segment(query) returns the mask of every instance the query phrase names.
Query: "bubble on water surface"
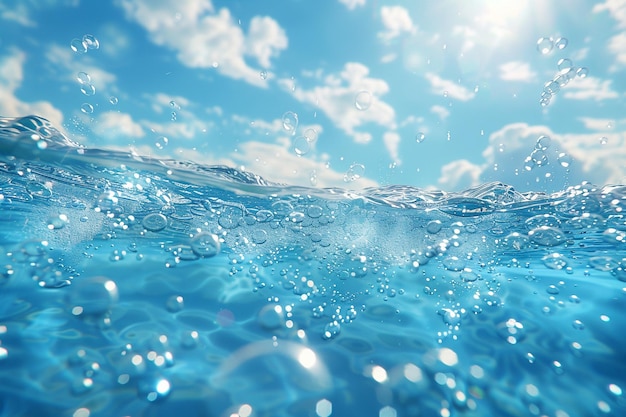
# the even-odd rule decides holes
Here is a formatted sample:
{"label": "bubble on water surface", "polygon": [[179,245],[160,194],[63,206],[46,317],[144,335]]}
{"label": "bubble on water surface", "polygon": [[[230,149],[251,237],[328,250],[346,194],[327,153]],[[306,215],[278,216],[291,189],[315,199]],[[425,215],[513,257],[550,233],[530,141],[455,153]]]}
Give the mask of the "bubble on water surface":
{"label": "bubble on water surface", "polygon": [[554,46],[554,42],[552,38],[550,37],[542,37],[538,39],[537,44],[537,50],[543,55],[545,55],[551,52]]}
{"label": "bubble on water surface", "polygon": [[567,259],[564,255],[557,253],[550,253],[552,254],[545,255],[542,259],[543,264],[550,269],[554,269],[559,270],[565,268],[568,264]]}
{"label": "bubble on water surface", "polygon": [[160,213],[151,213],[146,216],[142,221],[142,225],[146,230],[154,232],[158,232],[164,229],[168,225],[167,217]]}
{"label": "bubble on water surface", "polygon": [[194,253],[199,256],[205,258],[216,256],[220,251],[221,246],[218,237],[214,234],[206,232],[201,232],[194,236],[190,241],[190,245]]}
{"label": "bubble on water surface", "polygon": [[544,246],[555,246],[560,244],[564,242],[565,238],[562,231],[557,228],[546,226],[541,226],[541,227],[531,230],[528,234],[530,241],[539,245]]}
{"label": "bubble on water surface", "polygon": [[76,316],[91,315],[100,315],[109,311],[115,304],[118,300],[119,296],[117,286],[115,282],[109,278],[101,276],[89,278],[81,278],[74,280],[73,284],[70,288],[68,299],[68,304],[71,309],[71,313]]}
{"label": "bubble on water surface", "polygon": [[368,109],[371,105],[373,100],[372,95],[369,91],[364,90],[357,93],[355,97],[354,103],[356,110],[364,111]]}

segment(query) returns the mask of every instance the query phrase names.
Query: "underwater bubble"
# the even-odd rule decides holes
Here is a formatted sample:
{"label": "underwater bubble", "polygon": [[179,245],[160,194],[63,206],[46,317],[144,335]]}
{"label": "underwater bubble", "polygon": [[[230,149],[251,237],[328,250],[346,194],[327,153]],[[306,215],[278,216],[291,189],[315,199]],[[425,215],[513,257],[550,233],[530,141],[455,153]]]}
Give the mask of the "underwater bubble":
{"label": "underwater bubble", "polygon": [[100,45],[98,39],[93,35],[89,34],[85,34],[82,39],[82,43],[88,48],[86,49],[94,49],[92,50],[99,49]]}
{"label": "underwater bubble", "polygon": [[199,256],[206,258],[216,256],[220,251],[220,243],[218,238],[216,235],[206,232],[200,232],[190,240],[190,245],[194,253]]}
{"label": "underwater bubble", "polygon": [[573,159],[569,154],[565,153],[559,153],[558,157],[557,159],[560,165],[565,168],[569,168],[573,161]]}
{"label": "underwater bubble", "polygon": [[537,44],[537,49],[541,54],[545,55],[551,52],[554,46],[554,42],[552,38],[550,37],[542,37],[538,39]]}
{"label": "underwater bubble", "polygon": [[557,66],[559,70],[559,73],[564,74],[569,72],[574,66],[571,60],[567,58],[558,59]]}
{"label": "underwater bubble", "polygon": [[274,214],[272,211],[263,209],[258,211],[255,216],[257,222],[261,223],[265,222],[269,222],[273,220],[274,218]]}
{"label": "underwater bubble", "polygon": [[268,72],[266,70],[262,70],[261,72],[260,70],[260,78],[264,80],[266,80],[268,76]]}
{"label": "underwater bubble", "polygon": [[522,323],[513,318],[509,318],[509,319],[502,323],[498,325],[498,334],[505,339],[508,343],[512,344],[516,344],[522,341],[525,337],[525,331],[524,327]]}
{"label": "underwater bubble", "polygon": [[86,114],[92,114],[94,110],[94,108],[91,104],[87,103],[83,103],[81,106],[81,112],[85,113]]}
{"label": "underwater bubble", "polygon": [[298,126],[298,115],[294,112],[288,111],[283,114],[282,119],[282,125],[284,130],[292,135],[295,135],[296,130]]}
{"label": "underwater bubble", "polygon": [[317,416],[320,417],[329,417],[332,413],[332,402],[324,398],[324,399],[318,401],[315,408]]}
{"label": "underwater bubble", "polygon": [[442,318],[445,324],[449,326],[456,326],[460,324],[461,320],[461,315],[456,310],[445,308],[447,309],[443,309],[442,314]]}
{"label": "underwater bubble", "polygon": [[357,110],[364,111],[368,109],[371,106],[372,102],[372,94],[368,91],[364,90],[362,91],[361,91],[356,94],[354,104]]}
{"label": "underwater bubble", "polygon": [[562,50],[566,48],[568,44],[568,40],[566,38],[560,37],[559,38],[558,37],[554,43],[554,47],[555,46],[560,50]]}
{"label": "underwater bubble", "polygon": [[421,143],[425,140],[426,136],[423,132],[418,132],[416,135],[416,141],[417,143]]}
{"label": "underwater bubble", "polygon": [[562,231],[558,228],[546,226],[542,226],[529,231],[528,236],[531,242],[535,243],[542,246],[555,246],[560,244],[564,242],[565,238]]}
{"label": "underwater bubble", "polygon": [[52,195],[52,191],[44,184],[36,181],[31,181],[26,184],[26,189],[29,194],[34,197],[48,198]]}
{"label": "underwater bubble", "polygon": [[552,141],[550,137],[549,136],[541,135],[537,140],[535,145],[535,149],[543,151],[547,150],[551,145]]}
{"label": "underwater bubble", "polygon": [[322,335],[322,338],[326,340],[332,339],[338,336],[340,332],[341,328],[341,326],[339,322],[335,320],[325,325],[324,331]]}
{"label": "underwater bubble", "polygon": [[465,267],[466,263],[465,259],[460,258],[455,256],[447,256],[443,261],[443,265],[447,270],[452,271],[462,271]]}
{"label": "underwater bubble", "polygon": [[461,272],[459,276],[465,282],[472,282],[476,281],[479,277],[477,273],[476,273],[470,268],[465,267]]}
{"label": "underwater bubble", "polygon": [[294,139],[293,144],[294,149],[295,153],[299,156],[303,155],[309,152],[311,147],[310,143],[305,136],[299,136]]}
{"label": "underwater bubble", "polygon": [[77,38],[75,38],[71,40],[70,44],[70,48],[71,48],[73,52],[80,54],[86,53],[88,49],[87,45],[82,41],[84,40]]}
{"label": "underwater bubble", "polygon": [[586,78],[588,75],[588,68],[584,67],[581,67],[576,70],[576,75],[580,78]]}
{"label": "underwater bubble", "polygon": [[70,288],[68,296],[68,305],[71,309],[71,313],[76,316],[87,315],[100,315],[109,311],[119,299],[118,289],[116,283],[108,277],[100,276],[88,278],[81,277],[73,281],[73,285]]}
{"label": "underwater bubble", "polygon": [[183,296],[179,295],[174,295],[169,297],[166,301],[165,308],[166,306],[167,311],[173,313],[182,311],[184,307],[184,300]]}
{"label": "underwater bubble", "polygon": [[308,128],[310,129],[306,129],[303,135],[309,143],[315,143],[318,137],[318,134],[316,130],[312,128]]}
{"label": "underwater bubble", "polygon": [[154,402],[166,398],[169,394],[171,390],[171,386],[170,382],[166,379],[162,377],[155,377],[146,376],[139,380],[138,387],[138,393],[140,397],[145,399],[150,402]]}
{"label": "underwater bubble", "polygon": [[551,269],[560,270],[566,267],[568,263],[567,259],[564,255],[557,253],[550,253],[552,254],[545,255],[542,259],[543,264],[547,267]]}
{"label": "underwater bubble", "polygon": [[314,218],[318,218],[322,216],[323,212],[323,208],[317,205],[312,205],[307,208],[306,213],[309,217]]}
{"label": "underwater bubble", "polygon": [[85,72],[78,72],[77,76],[76,77],[77,81],[81,84],[91,84],[91,78],[89,74]]}
{"label": "underwater bubble", "polygon": [[95,95],[96,91],[95,86],[94,86],[91,84],[82,84],[80,88],[81,92],[86,96],[91,96]]}
{"label": "underwater bubble", "polygon": [[584,330],[585,327],[583,322],[582,321],[577,319],[572,322],[572,325],[575,329],[580,330]]}
{"label": "underwater bubble", "polygon": [[117,105],[119,101],[117,97],[113,96],[112,95],[109,99],[110,104],[115,105]]}
{"label": "underwater bubble", "polygon": [[151,213],[144,217],[142,224],[145,229],[149,231],[156,232],[163,230],[168,225],[167,217],[160,213]]}
{"label": "underwater bubble", "polygon": [[262,244],[266,242],[267,240],[267,233],[266,231],[261,229],[257,229],[252,232],[251,239],[255,244]]}
{"label": "underwater bubble", "polygon": [[50,217],[47,222],[47,228],[50,230],[56,230],[61,229],[70,222],[67,216],[68,215],[62,214],[58,214],[60,215],[55,215]]}
{"label": "underwater bubble", "polygon": [[272,304],[268,304],[263,307],[259,312],[257,316],[257,321],[261,327],[267,330],[273,330],[277,329],[281,327],[285,324],[285,315],[284,310],[281,305]]}
{"label": "underwater bubble", "polygon": [[442,222],[439,220],[432,220],[427,224],[426,229],[429,234],[435,234],[439,232],[442,228]]}

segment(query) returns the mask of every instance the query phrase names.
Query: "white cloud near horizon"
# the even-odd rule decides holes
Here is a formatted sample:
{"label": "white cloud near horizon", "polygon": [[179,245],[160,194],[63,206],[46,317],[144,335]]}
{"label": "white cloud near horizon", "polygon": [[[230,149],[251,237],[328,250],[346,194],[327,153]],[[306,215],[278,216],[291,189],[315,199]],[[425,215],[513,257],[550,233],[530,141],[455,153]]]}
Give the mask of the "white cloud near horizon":
{"label": "white cloud near horizon", "polygon": [[[270,69],[271,59],[288,47],[288,39],[285,32],[275,20],[267,16],[255,16],[251,20],[246,34],[234,19],[227,8],[222,8],[216,12],[209,0],[190,0],[183,3],[172,0],[162,1],[156,4],[148,0],[118,0],[117,4],[125,11],[127,18],[140,24],[148,33],[153,43],[176,51],[178,60],[184,65],[191,68],[213,68],[221,74],[227,77],[244,81],[250,84],[263,88],[267,87],[266,81],[259,76],[261,69]],[[249,64],[247,58],[255,59],[259,67],[255,68]]]}
{"label": "white cloud near horizon", "polygon": [[430,82],[431,86],[431,92],[436,95],[442,95],[462,101],[469,101],[475,97],[475,93],[467,88],[452,81],[444,79],[433,73],[428,72],[425,75],[426,80]]}

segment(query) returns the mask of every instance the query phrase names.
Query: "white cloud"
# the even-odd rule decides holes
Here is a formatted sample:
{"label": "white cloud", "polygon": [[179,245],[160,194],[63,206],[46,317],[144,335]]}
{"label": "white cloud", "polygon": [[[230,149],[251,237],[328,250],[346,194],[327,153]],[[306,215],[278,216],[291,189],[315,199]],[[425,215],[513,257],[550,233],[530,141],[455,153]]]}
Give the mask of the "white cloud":
{"label": "white cloud", "polygon": [[438,181],[438,183],[443,190],[465,190],[480,183],[480,175],[482,172],[482,167],[472,163],[464,159],[452,161],[441,168],[441,176]]}
{"label": "white cloud", "polygon": [[618,22],[618,28],[626,28],[626,1],[622,0],[607,0],[603,3],[594,5],[592,11],[595,13],[599,13],[604,11],[608,11],[613,18]]}
{"label": "white cloud", "polygon": [[450,111],[444,107],[440,105],[433,105],[430,110],[430,111],[438,116],[439,116],[440,120],[444,120],[450,115]]}
{"label": "white cloud", "polygon": [[[278,81],[279,85],[301,102],[309,104],[321,110],[335,125],[353,138],[357,143],[366,143],[371,139],[371,135],[355,130],[366,123],[374,123],[391,130],[396,129],[395,114],[394,109],[380,98],[390,90],[387,83],[381,79],[369,77],[369,70],[365,65],[358,63],[347,63],[341,73],[328,75],[324,79],[324,85],[318,86],[308,90],[301,88],[292,90],[292,79],[282,79]],[[371,103],[367,109],[362,110],[357,109],[355,102],[357,95],[361,94],[370,99]]]}
{"label": "white cloud", "polygon": [[610,39],[608,43],[608,50],[615,55],[616,62],[611,68],[612,71],[614,71],[625,66],[626,66],[626,32],[621,32]]}
{"label": "white cloud", "polygon": [[132,141],[137,138],[143,137],[145,133],[141,125],[135,122],[129,114],[113,111],[110,111],[99,114],[96,118],[91,130],[99,136],[109,139],[126,138],[130,141]]}
{"label": "white cloud", "polygon": [[27,102],[22,101],[16,96],[16,92],[22,84],[23,78],[23,66],[26,59],[26,54],[18,50],[10,50],[10,55],[0,56],[0,114],[7,117],[15,117],[29,115],[37,115],[48,119],[58,130],[63,131],[63,113],[49,102],[45,101]]}
{"label": "white cloud", "polygon": [[431,91],[433,94],[446,96],[463,101],[467,101],[473,99],[475,95],[475,93],[460,85],[452,81],[444,79],[433,73],[426,73],[425,78],[431,83]]}
{"label": "white cloud", "polygon": [[[586,129],[590,130],[601,131],[611,131],[613,126],[615,126],[615,121],[612,119],[603,119],[584,117],[577,118],[582,122]],[[622,121],[622,124],[625,124],[626,121]]]}
{"label": "white cloud", "polygon": [[537,75],[535,72],[530,69],[530,65],[527,63],[519,61],[512,61],[504,64],[500,65],[500,79],[507,81],[512,81],[531,82],[535,80]]}
{"label": "white cloud", "polygon": [[174,0],[167,0],[156,3],[149,0],[118,0],[118,4],[123,8],[128,18],[137,22],[148,31],[151,39],[155,44],[169,48],[177,52],[177,57],[183,65],[193,68],[214,68],[223,75],[235,79],[240,79],[260,87],[266,87],[268,83],[259,76],[260,68],[253,68],[246,61],[247,56],[254,58],[262,69],[271,66],[270,58],[276,56],[287,47],[288,41],[284,31],[273,18],[256,16],[252,18],[247,35],[233,19],[228,9],[224,8],[215,13],[211,2],[207,0],[190,0],[182,3]]}
{"label": "white cloud", "polygon": [[404,34],[415,34],[416,29],[408,12],[404,7],[398,6],[383,6],[381,9],[381,17],[384,28],[385,26],[385,31],[379,33],[379,37],[385,41],[389,41]]}
{"label": "white cloud", "polygon": [[355,8],[360,6],[364,6],[366,2],[366,0],[339,0],[339,2],[343,4],[350,10],[354,10]]}
{"label": "white cloud", "polygon": [[80,91],[80,85],[77,79],[77,73],[83,72],[89,75],[92,84],[96,90],[96,94],[103,93],[116,93],[117,91],[115,84],[117,76],[89,63],[89,57],[83,56],[79,63],[75,59],[76,56],[69,47],[62,47],[58,45],[51,45],[48,49],[45,55],[47,61],[54,65],[56,69],[62,71],[58,78],[73,82],[76,86],[76,91]]}
{"label": "white cloud", "polygon": [[388,152],[390,156],[395,163],[402,163],[398,157],[398,148],[401,140],[400,135],[396,132],[385,132],[383,136],[383,141]]}
{"label": "white cloud", "polygon": [[619,98],[619,94],[611,88],[612,80],[603,80],[593,77],[588,76],[582,79],[578,78],[569,83],[562,91],[564,97],[569,99],[584,100],[592,99],[596,101]]}
{"label": "white cloud", "polygon": [[23,26],[30,27],[35,27],[36,23],[29,17],[29,10],[24,3],[13,4],[11,7],[5,6],[0,3],[0,19],[5,20],[13,21]]}

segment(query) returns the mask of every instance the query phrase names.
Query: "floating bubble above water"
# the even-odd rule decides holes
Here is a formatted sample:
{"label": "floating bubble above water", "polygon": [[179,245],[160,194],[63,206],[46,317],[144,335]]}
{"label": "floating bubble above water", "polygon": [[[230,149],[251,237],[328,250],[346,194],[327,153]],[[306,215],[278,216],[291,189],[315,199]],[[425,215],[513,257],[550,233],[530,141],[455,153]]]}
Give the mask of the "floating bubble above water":
{"label": "floating bubble above water", "polygon": [[608,138],[604,136],[602,136],[599,140],[600,144],[602,145],[606,145],[608,142]]}
{"label": "floating bubble above water", "polygon": [[565,168],[569,168],[572,163],[573,159],[572,158],[569,154],[565,153],[559,153],[558,157],[557,159],[560,165]]}
{"label": "floating bubble above water", "polygon": [[363,176],[365,171],[365,166],[362,164],[355,163],[350,166],[349,169],[344,176],[344,181],[347,182],[355,181]]}
{"label": "floating bubble above water", "polygon": [[559,92],[560,88],[560,84],[555,80],[550,80],[544,84],[544,92],[548,93],[553,95]]}
{"label": "floating bubble above water", "polygon": [[371,93],[368,91],[365,90],[358,92],[355,97],[355,101],[354,104],[357,110],[364,111],[368,109],[371,105],[373,100],[372,97]]}
{"label": "floating bubble above water", "polygon": [[98,39],[93,35],[89,34],[85,34],[82,39],[82,43],[86,46],[87,49],[93,49],[91,50],[99,49],[100,44],[99,43]]}
{"label": "floating bubble above water", "polygon": [[538,39],[537,44],[537,49],[541,54],[545,55],[551,52],[554,46],[554,42],[552,38],[550,37],[543,37]]}
{"label": "floating bubble above water", "polygon": [[423,132],[418,132],[416,135],[416,141],[417,143],[421,143],[425,140],[426,136]]}
{"label": "floating bubble above water", "polygon": [[110,104],[115,105],[119,104],[118,103],[118,98],[114,96],[111,96],[109,99]]}
{"label": "floating bubble above water", "polygon": [[314,143],[317,141],[318,135],[317,131],[315,129],[311,128],[307,129],[306,129],[303,135],[309,143]]}
{"label": "floating bubble above water", "polygon": [[169,143],[169,139],[167,137],[163,136],[159,136],[156,140],[155,142],[155,146],[159,149],[161,150],[165,148],[168,144]]}
{"label": "floating bubble above water", "polygon": [[200,232],[190,240],[190,245],[194,253],[199,256],[206,258],[216,256],[220,251],[221,246],[218,238],[216,235],[206,232]]}
{"label": "floating bubble above water", "polygon": [[266,70],[262,70],[260,73],[260,78],[264,80],[266,80],[268,76],[268,74]]}
{"label": "floating bubble above water", "polygon": [[576,75],[580,78],[586,78],[588,75],[588,68],[584,67],[581,67],[576,70]]}
{"label": "floating bubble above water", "polygon": [[87,103],[83,103],[81,106],[81,112],[85,113],[86,114],[92,114],[94,110],[93,106],[91,104]]}
{"label": "floating bubble above water", "polygon": [[565,74],[569,72],[574,66],[571,60],[567,58],[558,59],[557,66],[561,74]]}
{"label": "floating bubble above water", "polygon": [[568,44],[568,40],[566,38],[560,37],[559,38],[558,37],[554,43],[554,45],[560,50],[562,50],[566,48]]}
{"label": "floating bubble above water", "polygon": [[535,146],[535,150],[536,149],[543,151],[547,150],[550,146],[552,142],[551,138],[547,136],[543,135],[537,139]]}
{"label": "floating bubble above water", "polygon": [[80,89],[82,93],[86,96],[91,96],[95,95],[96,91],[95,86],[94,86],[91,84],[82,84]]}
{"label": "floating bubble above water", "polygon": [[298,126],[298,116],[295,112],[289,111],[283,114],[282,119],[283,129],[292,135],[295,135],[296,130]]}
{"label": "floating bubble above water", "polygon": [[311,145],[307,138],[303,136],[299,136],[294,139],[293,144],[294,150],[296,154],[300,156],[305,154],[309,152],[311,147]]}
{"label": "floating bubble above water", "polygon": [[70,48],[76,53],[81,54],[86,53],[88,48],[86,44],[84,43],[82,39],[76,38],[74,38],[70,43]]}
{"label": "floating bubble above water", "polygon": [[89,74],[85,72],[78,72],[76,79],[81,84],[91,84],[91,78]]}
{"label": "floating bubble above water", "polygon": [[549,162],[547,156],[544,151],[543,151],[539,149],[536,149],[531,152],[530,157],[532,161],[535,166],[540,167],[545,165]]}

